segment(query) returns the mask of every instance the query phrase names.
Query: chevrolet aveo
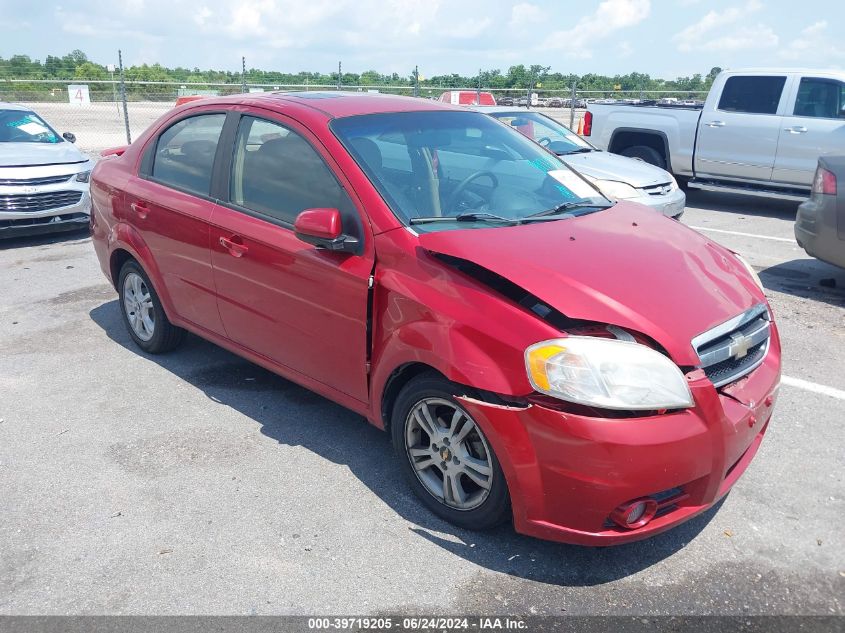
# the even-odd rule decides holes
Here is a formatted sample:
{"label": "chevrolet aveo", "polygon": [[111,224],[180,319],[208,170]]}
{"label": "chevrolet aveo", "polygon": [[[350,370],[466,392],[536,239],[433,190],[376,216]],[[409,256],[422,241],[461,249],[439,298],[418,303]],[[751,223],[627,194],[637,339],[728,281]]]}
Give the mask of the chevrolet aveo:
{"label": "chevrolet aveo", "polygon": [[612,203],[558,158],[513,129],[485,115],[434,102],[392,96],[333,93],[282,93],[205,99],[171,110],[129,147],[116,149],[93,170],[91,190],[93,242],[103,270],[118,290],[123,319],[134,342],[149,354],[169,351],[190,331],[354,410],[390,433],[411,487],[433,512],[459,526],[480,530],[510,519],[521,533],[572,543],[610,546],[662,532],[707,509],[727,493],[755,456],[769,422],[780,378],[780,343],[772,315],[754,271],[737,255],[681,225],[633,202]]}

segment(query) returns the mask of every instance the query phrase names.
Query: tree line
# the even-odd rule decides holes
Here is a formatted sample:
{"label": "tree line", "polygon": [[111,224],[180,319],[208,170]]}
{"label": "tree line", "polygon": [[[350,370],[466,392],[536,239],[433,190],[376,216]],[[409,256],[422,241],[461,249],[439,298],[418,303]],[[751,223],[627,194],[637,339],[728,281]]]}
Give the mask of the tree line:
{"label": "tree line", "polygon": [[[371,69],[361,73],[344,72],[340,79],[344,86],[371,86],[383,88],[412,88],[417,80],[421,94],[434,94],[443,89],[480,86],[492,90],[527,90],[532,87],[537,92],[565,91],[576,83],[578,91],[598,91],[610,93],[616,91],[671,91],[681,93],[707,90],[721,68],[713,68],[707,73],[667,80],[636,72],[623,75],[606,76],[592,73],[581,75],[551,71],[549,67],[519,64],[510,67],[505,71],[498,69],[481,70],[474,76],[464,76],[456,73],[416,78],[414,71],[405,76],[398,73],[386,74]],[[124,74],[127,82],[153,82],[183,84],[198,88],[210,84],[229,84],[233,93],[239,91],[242,84],[269,86],[296,85],[337,85],[338,73],[305,72],[291,73],[251,68],[244,74],[232,71],[177,67],[169,68],[156,63],[128,66]],[[13,83],[7,80],[67,81],[72,80],[92,82],[113,80],[116,75],[109,72],[107,66],[91,61],[83,51],[75,50],[61,57],[48,55],[43,63],[24,54],[13,55],[7,59],[0,56],[0,93],[44,92],[44,85]],[[147,85],[143,91],[146,95],[175,93],[173,86]],[[104,96],[113,94],[111,85],[91,86],[92,98],[100,91]]]}

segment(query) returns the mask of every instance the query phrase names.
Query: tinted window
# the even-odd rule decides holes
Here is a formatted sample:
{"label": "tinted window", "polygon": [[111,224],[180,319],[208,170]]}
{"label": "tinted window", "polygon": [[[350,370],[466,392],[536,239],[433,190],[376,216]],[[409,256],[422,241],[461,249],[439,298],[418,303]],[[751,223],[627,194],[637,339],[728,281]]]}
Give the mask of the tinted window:
{"label": "tinted window", "polygon": [[786,79],[785,77],[758,76],[735,76],[728,79],[725,84],[718,107],[721,110],[747,113],[772,114],[776,113]]}
{"label": "tinted window", "polygon": [[210,114],[191,117],[177,122],[160,135],[156,147],[152,170],[152,177],[159,182],[184,190],[204,195],[209,195],[213,163],[218,142],[225,119],[225,114]]}
{"label": "tinted window", "polygon": [[808,117],[831,118],[845,118],[845,83],[823,79],[803,78],[800,83],[799,89],[794,110],[794,115]]}
{"label": "tinted window", "polygon": [[313,208],[338,208],[344,219],[344,230],[349,229],[347,220],[354,214],[350,200],[320,156],[303,137],[280,124],[251,117],[243,117],[239,124],[230,184],[230,201],[240,206],[291,224],[302,210]]}

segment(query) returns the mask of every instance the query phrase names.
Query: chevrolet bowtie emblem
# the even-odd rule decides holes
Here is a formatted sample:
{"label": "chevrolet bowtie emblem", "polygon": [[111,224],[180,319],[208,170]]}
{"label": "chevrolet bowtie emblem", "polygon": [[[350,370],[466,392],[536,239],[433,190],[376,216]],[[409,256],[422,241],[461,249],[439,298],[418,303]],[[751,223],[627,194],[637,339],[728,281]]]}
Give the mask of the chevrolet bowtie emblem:
{"label": "chevrolet bowtie emblem", "polygon": [[747,355],[748,351],[751,346],[751,342],[750,339],[742,334],[735,333],[731,335],[732,342],[730,346],[730,352],[732,356],[738,359],[742,358]]}

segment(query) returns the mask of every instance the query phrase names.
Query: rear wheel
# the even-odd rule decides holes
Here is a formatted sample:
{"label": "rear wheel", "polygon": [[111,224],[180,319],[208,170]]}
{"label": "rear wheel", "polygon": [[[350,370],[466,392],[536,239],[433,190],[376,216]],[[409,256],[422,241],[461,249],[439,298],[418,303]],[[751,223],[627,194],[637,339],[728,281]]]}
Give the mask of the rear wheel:
{"label": "rear wheel", "polygon": [[442,518],[461,527],[478,530],[489,528],[505,521],[510,515],[508,491],[501,467],[485,435],[474,419],[463,409],[454,396],[459,390],[456,385],[435,374],[426,374],[411,381],[399,394],[392,415],[392,437],[404,471],[414,491],[426,506]]}
{"label": "rear wheel", "polygon": [[638,145],[625,148],[618,154],[631,158],[643,161],[666,170],[666,161],[664,156],[658,151],[651,147],[643,145]]}
{"label": "rear wheel", "polygon": [[145,272],[134,260],[128,260],[121,269],[118,282],[119,301],[124,322],[134,342],[143,350],[153,354],[166,352],[178,346],[184,338],[185,331],[171,324],[164,312],[161,302]]}

